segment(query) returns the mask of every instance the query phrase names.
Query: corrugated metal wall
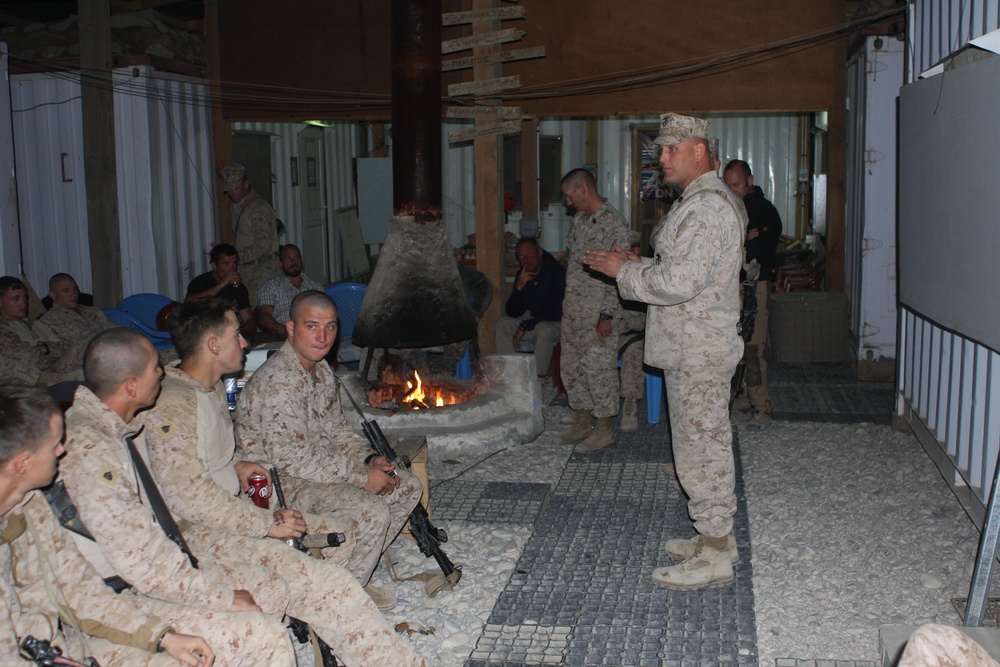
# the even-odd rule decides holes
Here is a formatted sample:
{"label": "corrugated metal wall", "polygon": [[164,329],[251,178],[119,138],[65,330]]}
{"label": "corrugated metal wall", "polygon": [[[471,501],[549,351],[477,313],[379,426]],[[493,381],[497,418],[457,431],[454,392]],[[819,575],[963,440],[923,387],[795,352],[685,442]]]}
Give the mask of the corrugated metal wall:
{"label": "corrugated metal wall", "polygon": [[[899,395],[897,412],[910,423],[925,449],[975,520],[980,526],[991,493],[1000,442],[1000,354],[976,341],[942,327],[905,308],[900,308],[897,373]],[[921,73],[964,47],[970,40],[996,30],[1000,25],[1000,4],[995,0],[916,0],[910,5],[906,81],[912,84]],[[968,127],[970,137],[980,132],[980,128]],[[898,141],[906,142],[912,138],[901,134]]]}
{"label": "corrugated metal wall", "polygon": [[900,360],[898,364],[898,387],[901,397],[899,413],[908,419],[928,454],[937,464],[976,522],[981,525],[992,487],[1000,446],[1000,368],[1000,354],[959,334],[942,329],[903,307],[900,322]]}
{"label": "corrugated metal wall", "polygon": [[849,326],[856,342],[855,353],[858,360],[874,360],[896,357],[896,126],[896,101],[903,78],[904,45],[896,39],[868,36],[863,47],[850,60],[848,70],[847,210],[845,236],[845,286],[849,301]]}
{"label": "corrugated metal wall", "polygon": [[915,0],[909,4],[907,27],[910,48],[906,78],[907,83],[916,80],[920,74],[961,49],[971,40],[1000,28],[1000,4],[995,0]]}
{"label": "corrugated metal wall", "polygon": [[[215,201],[211,191],[212,171],[209,109],[205,104],[205,85],[199,81],[155,73],[151,68],[141,67],[114,71],[119,212],[124,294],[154,292],[181,299],[189,279],[207,266],[204,251],[215,234]],[[20,217],[25,271],[35,285],[44,286],[50,275],[63,270],[75,276],[84,292],[92,289],[83,159],[79,78],[67,73],[18,74],[12,77],[12,98]]]}
{"label": "corrugated metal wall", "polygon": [[6,43],[0,42],[0,73],[3,77],[0,81],[0,263],[0,271],[5,275],[20,275],[21,258],[18,220],[12,120],[9,78],[9,62]]}
{"label": "corrugated metal wall", "polygon": [[191,278],[208,269],[206,252],[210,241],[216,237],[216,208],[211,143],[211,121],[206,88],[204,82],[158,73],[148,66],[115,71],[115,112],[117,146],[120,232],[122,243],[123,292],[127,294],[153,291],[181,301]]}
{"label": "corrugated metal wall", "polygon": [[48,277],[61,271],[74,275],[83,291],[92,292],[92,286],[83,159],[82,122],[79,80],[72,77],[41,74],[20,74],[11,76],[11,100],[20,227],[24,273],[36,288],[46,293]]}
{"label": "corrugated metal wall", "polygon": [[[354,161],[361,152],[361,126],[355,122],[338,122],[322,128],[324,161],[324,203],[330,236],[330,260],[329,275],[333,281],[342,279],[344,270],[339,231],[336,225],[336,210],[356,206],[355,177]],[[302,203],[297,186],[292,185],[291,158],[299,158],[299,133],[312,126],[303,123],[233,123],[232,132],[250,132],[265,133],[271,135],[272,204],[278,217],[284,222],[287,230],[281,242],[301,245],[303,237]],[[305,169],[300,160],[299,169]]]}
{"label": "corrugated metal wall", "polygon": [[724,166],[730,159],[742,159],[750,164],[754,177],[754,183],[762,188],[764,194],[777,208],[783,222],[783,233],[793,235],[795,230],[796,192],[798,184],[798,114],[754,114],[740,115],[706,115],[710,122],[710,135],[720,139],[720,158]]}

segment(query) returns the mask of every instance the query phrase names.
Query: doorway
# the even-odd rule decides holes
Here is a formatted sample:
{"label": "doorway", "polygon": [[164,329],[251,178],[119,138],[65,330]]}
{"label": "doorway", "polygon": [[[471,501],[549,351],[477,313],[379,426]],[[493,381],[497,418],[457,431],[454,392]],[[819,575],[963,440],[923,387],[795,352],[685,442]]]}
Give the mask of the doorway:
{"label": "doorway", "polygon": [[327,218],[323,184],[324,182],[322,130],[314,127],[308,127],[300,132],[298,137],[299,149],[299,177],[303,232],[301,251],[305,268],[310,276],[318,282],[326,286],[330,281],[330,232]]}

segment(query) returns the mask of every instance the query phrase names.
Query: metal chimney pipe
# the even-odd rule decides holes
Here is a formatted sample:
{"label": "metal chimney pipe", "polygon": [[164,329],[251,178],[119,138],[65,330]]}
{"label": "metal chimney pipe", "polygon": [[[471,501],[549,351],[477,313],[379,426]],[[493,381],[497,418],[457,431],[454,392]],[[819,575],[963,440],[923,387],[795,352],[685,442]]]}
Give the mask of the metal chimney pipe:
{"label": "metal chimney pipe", "polygon": [[441,94],[441,0],[392,0],[391,38],[392,42],[392,91],[393,217],[353,330],[353,342],[363,348],[420,348],[473,339],[478,328],[460,277],[451,242],[443,222],[442,203]]}
{"label": "metal chimney pipe", "polygon": [[441,45],[442,17],[441,0],[392,0],[391,36],[392,42],[392,112],[393,206],[395,216],[412,215],[417,223],[442,220],[441,78]]}

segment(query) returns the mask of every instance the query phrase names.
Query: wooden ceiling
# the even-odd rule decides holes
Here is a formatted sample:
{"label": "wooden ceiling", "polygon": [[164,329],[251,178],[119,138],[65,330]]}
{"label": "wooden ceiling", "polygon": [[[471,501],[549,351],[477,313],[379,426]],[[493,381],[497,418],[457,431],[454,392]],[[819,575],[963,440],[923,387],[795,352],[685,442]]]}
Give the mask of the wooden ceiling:
{"label": "wooden ceiling", "polygon": [[[111,0],[110,4],[112,15],[149,10],[156,10],[162,22],[176,29],[200,33],[203,28],[204,0]],[[47,24],[62,21],[77,14],[77,0],[0,0],[0,30],[7,28],[22,28],[37,23]]]}

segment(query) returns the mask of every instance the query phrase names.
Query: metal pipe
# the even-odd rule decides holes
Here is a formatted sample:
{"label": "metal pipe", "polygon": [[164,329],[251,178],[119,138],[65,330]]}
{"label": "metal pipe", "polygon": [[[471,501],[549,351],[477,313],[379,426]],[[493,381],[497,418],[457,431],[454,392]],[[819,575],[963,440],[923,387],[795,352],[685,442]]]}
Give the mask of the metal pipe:
{"label": "metal pipe", "polygon": [[393,0],[391,24],[392,54],[392,102],[393,206],[395,216],[412,215],[417,223],[442,220],[441,75],[441,35],[442,17],[441,0]]}

